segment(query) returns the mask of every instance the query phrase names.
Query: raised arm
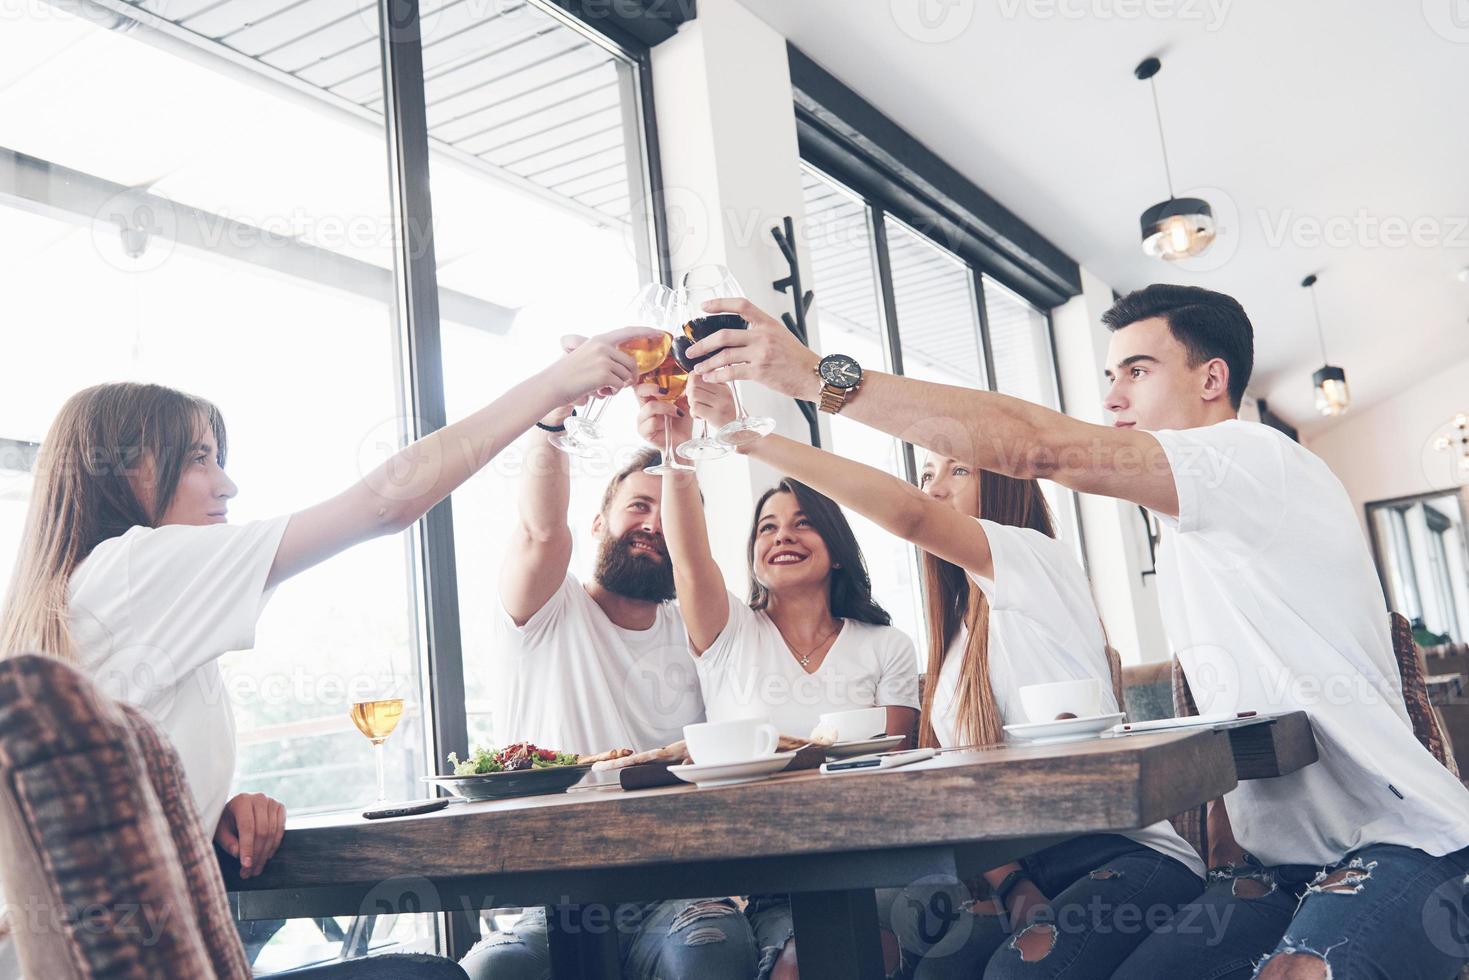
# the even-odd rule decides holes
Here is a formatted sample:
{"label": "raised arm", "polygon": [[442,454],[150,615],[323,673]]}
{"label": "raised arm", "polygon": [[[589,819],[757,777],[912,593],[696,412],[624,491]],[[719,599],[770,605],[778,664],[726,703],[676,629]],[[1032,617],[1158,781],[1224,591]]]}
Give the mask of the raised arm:
{"label": "raised arm", "polygon": [[[506,612],[518,626],[524,625],[555,593],[565,579],[572,552],[572,538],[567,518],[570,496],[570,473],[569,456],[549,443],[550,434],[537,428],[530,434],[520,483],[519,522],[510,537],[499,580],[500,598]],[[545,425],[561,426],[572,412],[570,406],[560,406],[541,419]]]}
{"label": "raised arm", "polygon": [[[729,611],[727,587],[721,571],[712,554],[696,474],[692,471],[676,471],[664,475],[661,508],[662,529],[673,569],[676,594],[694,654],[703,655],[728,626]],[[687,402],[682,399],[676,404],[650,399],[644,401],[639,419],[639,431],[644,438],[662,444],[663,425],[672,424],[674,445],[689,438],[691,427]]]}
{"label": "raised arm", "polygon": [[619,389],[633,380],[635,365],[631,356],[615,348],[622,341],[656,332],[642,328],[629,328],[598,336],[513,388],[472,415],[436,431],[405,448],[338,495],[291,516],[266,583],[272,586],[364,540],[405,530],[478,471],[530,425],[557,406],[575,402],[596,389]]}
{"label": "raised arm", "polygon": [[[1089,424],[1035,404],[999,394],[937,384],[867,370],[864,365],[863,382],[847,399],[841,414],[932,451],[1014,478],[1047,478],[1078,491],[1130,500],[1164,515],[1178,516],[1178,499],[1172,471],[1162,447],[1149,432]],[[714,381],[752,380],[794,398],[818,401],[822,385],[815,371],[819,358],[784,327],[745,299],[728,299],[706,303],[706,310],[738,313],[749,322],[749,330],[722,330],[689,349],[691,358],[720,351],[697,367],[698,376]]]}

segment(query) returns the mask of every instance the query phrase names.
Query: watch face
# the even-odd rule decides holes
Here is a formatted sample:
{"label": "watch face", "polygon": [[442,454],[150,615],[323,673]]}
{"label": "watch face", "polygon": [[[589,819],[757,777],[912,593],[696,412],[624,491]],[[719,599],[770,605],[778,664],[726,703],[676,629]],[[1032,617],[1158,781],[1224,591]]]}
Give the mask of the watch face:
{"label": "watch face", "polygon": [[857,362],[849,356],[834,353],[822,359],[819,366],[821,380],[837,388],[848,389],[855,388],[861,379],[862,371]]}

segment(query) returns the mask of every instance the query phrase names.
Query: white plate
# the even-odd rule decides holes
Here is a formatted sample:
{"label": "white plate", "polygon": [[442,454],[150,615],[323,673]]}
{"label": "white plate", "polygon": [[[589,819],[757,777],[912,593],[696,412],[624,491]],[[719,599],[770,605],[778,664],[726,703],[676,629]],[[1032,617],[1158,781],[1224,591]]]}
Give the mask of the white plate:
{"label": "white plate", "polygon": [[882,735],[867,739],[857,739],[839,742],[822,748],[829,759],[840,759],[856,756],[881,752],[896,748],[906,737],[902,735]]}
{"label": "white plate", "polygon": [[1004,726],[1004,730],[1012,739],[1035,745],[1084,740],[1096,737],[1123,719],[1123,711],[1088,717]]}
{"label": "white plate", "polygon": [[797,752],[789,751],[766,757],[738,762],[700,765],[688,764],[669,766],[668,771],[679,779],[703,787],[723,786],[756,781],[767,778],[785,769]]}

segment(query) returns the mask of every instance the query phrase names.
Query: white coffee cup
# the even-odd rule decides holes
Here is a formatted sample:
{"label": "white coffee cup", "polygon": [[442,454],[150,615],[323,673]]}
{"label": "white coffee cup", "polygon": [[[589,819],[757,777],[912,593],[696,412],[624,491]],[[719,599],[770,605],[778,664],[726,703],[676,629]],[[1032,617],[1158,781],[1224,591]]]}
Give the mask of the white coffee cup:
{"label": "white coffee cup", "polygon": [[683,732],[688,752],[695,764],[704,765],[742,762],[771,757],[776,753],[779,740],[779,730],[763,718],[749,718],[718,722],[692,724],[684,727]]}
{"label": "white coffee cup", "polygon": [[885,706],[874,707],[827,713],[819,716],[818,730],[835,736],[836,741],[864,740],[885,734],[887,723],[887,712]]}
{"label": "white coffee cup", "polygon": [[1094,678],[1019,686],[1019,697],[1029,723],[1037,723],[1053,721],[1063,714],[1069,714],[1081,718],[1092,717],[1101,714],[1103,689],[1101,680]]}

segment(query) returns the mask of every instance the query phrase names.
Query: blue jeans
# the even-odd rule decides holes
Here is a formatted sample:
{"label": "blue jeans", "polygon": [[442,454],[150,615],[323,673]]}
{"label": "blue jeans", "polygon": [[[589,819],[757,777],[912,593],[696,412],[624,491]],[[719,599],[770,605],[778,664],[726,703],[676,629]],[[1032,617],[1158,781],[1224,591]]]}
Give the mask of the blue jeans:
{"label": "blue jeans", "polygon": [[917,959],[915,980],[971,980],[982,975],[986,980],[1107,978],[1154,929],[1170,921],[1179,908],[1199,896],[1204,882],[1181,862],[1120,835],[1097,834],[1079,837],[1028,856],[1020,861],[1039,890],[1050,899],[1048,910],[1012,936],[1001,917],[959,908],[952,890],[931,886],[915,905],[911,900],[920,889],[911,886],[892,902],[890,916],[907,960]]}
{"label": "blue jeans", "polygon": [[423,954],[391,954],[361,958],[337,963],[270,974],[269,978],[288,978],[292,980],[465,980],[464,970],[450,960]]}
{"label": "blue jeans", "polygon": [[1368,845],[1328,868],[1298,865],[1266,867],[1248,854],[1245,865],[1212,871],[1205,894],[1178,913],[1195,921],[1202,928],[1173,930],[1148,939],[1115,974],[1123,980],[1148,980],[1164,976],[1185,976],[1201,980],[1243,980],[1253,976],[1268,977],[1300,957],[1324,961],[1333,980],[1354,980],[1358,978],[1450,980],[1469,959],[1469,848],[1441,857],[1398,845]]}
{"label": "blue jeans", "polygon": [[[618,932],[622,974],[629,980],[652,980],[656,978],[695,978],[701,980],[747,980],[755,975],[757,955],[749,924],[734,905],[726,899],[700,899],[617,905],[608,918]],[[544,909],[529,909],[509,932],[496,934],[477,944],[460,963],[471,980],[550,980],[550,962]]]}

